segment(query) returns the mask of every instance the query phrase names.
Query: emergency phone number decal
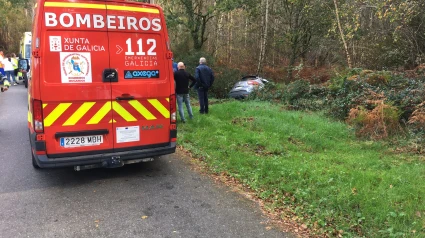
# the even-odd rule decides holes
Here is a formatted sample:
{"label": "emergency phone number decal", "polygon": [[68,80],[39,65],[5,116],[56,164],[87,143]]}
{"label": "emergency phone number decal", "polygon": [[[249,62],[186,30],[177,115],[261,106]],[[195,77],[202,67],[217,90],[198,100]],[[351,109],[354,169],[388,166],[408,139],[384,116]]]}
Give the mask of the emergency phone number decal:
{"label": "emergency phone number decal", "polygon": [[[148,39],[143,38],[135,39],[129,38],[125,41],[126,45],[126,50],[124,53],[124,65],[127,67],[147,67],[151,68],[159,66],[158,65],[157,48],[157,44],[156,40],[151,38],[146,38]],[[147,75],[137,75],[133,75],[133,78],[156,78],[153,73],[146,73],[149,77],[144,77]],[[115,54],[119,54],[125,50],[119,45],[117,45],[118,50]],[[130,74],[128,78],[127,75],[125,71],[125,79],[130,78]],[[144,70],[149,72],[152,70]],[[155,74],[159,75],[159,71]]]}
{"label": "emergency phone number decal", "polygon": [[124,78],[127,79],[137,79],[154,78],[159,78],[159,70],[124,70]]}

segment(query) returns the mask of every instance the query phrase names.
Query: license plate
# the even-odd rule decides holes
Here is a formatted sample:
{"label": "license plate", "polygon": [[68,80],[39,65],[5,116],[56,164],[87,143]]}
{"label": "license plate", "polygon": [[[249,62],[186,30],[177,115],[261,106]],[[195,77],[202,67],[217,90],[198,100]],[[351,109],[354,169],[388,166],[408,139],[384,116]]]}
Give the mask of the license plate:
{"label": "license plate", "polygon": [[65,148],[72,147],[92,146],[99,145],[103,143],[103,136],[101,135],[97,135],[95,136],[89,136],[69,137],[64,137],[60,138],[60,146]]}

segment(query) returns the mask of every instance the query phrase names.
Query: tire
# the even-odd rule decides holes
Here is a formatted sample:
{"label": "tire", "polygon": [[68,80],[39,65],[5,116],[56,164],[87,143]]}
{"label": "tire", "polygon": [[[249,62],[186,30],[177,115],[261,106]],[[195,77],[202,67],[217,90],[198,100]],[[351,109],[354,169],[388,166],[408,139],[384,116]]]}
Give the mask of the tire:
{"label": "tire", "polygon": [[26,79],[24,82],[25,88],[28,88],[28,81]]}
{"label": "tire", "polygon": [[35,169],[40,169],[40,168],[36,162],[34,155],[31,153],[32,155],[32,164]]}

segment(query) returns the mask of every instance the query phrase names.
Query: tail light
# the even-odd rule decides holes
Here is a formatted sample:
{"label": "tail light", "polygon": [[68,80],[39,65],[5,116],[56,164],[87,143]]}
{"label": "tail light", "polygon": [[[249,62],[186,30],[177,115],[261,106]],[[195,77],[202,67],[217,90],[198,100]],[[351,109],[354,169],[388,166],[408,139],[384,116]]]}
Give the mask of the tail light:
{"label": "tail light", "polygon": [[256,81],[252,80],[251,81],[247,81],[248,85],[258,85],[260,84]]}
{"label": "tail light", "polygon": [[171,95],[170,100],[170,111],[171,115],[170,117],[171,123],[176,123],[176,95]]}
{"label": "tail light", "polygon": [[39,100],[34,100],[32,101],[33,117],[34,129],[36,133],[43,133],[44,129],[43,124],[43,113],[42,102]]}

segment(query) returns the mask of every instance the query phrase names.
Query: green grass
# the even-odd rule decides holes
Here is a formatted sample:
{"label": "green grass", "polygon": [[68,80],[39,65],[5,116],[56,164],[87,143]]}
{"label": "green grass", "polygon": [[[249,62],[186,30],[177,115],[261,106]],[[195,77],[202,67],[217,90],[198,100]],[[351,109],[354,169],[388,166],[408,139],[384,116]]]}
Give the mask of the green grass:
{"label": "green grass", "polygon": [[285,111],[281,106],[263,102],[249,101],[231,101],[210,106],[210,114],[206,115],[195,114],[195,118],[185,124],[178,124],[178,143],[198,157],[203,157],[209,168],[214,172],[226,172],[251,188],[263,199],[269,201],[274,208],[289,207],[312,229],[320,233],[327,233],[333,236],[332,232],[343,230],[346,237],[425,237],[425,163],[423,157],[406,154],[393,154],[385,144],[371,141],[360,141],[355,138],[354,134],[344,123],[334,122],[319,114],[289,111]]}

